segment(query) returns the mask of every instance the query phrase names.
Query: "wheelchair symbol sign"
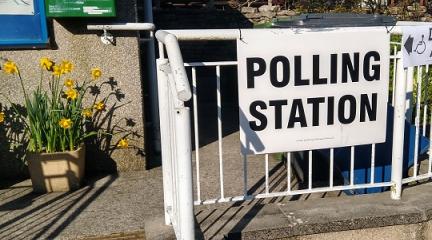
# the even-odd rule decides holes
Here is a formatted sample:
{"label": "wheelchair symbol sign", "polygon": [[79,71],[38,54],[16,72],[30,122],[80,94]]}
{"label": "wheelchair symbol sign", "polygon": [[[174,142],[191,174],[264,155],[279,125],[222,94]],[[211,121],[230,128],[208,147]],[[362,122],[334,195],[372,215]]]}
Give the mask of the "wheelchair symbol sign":
{"label": "wheelchair symbol sign", "polygon": [[403,27],[402,46],[403,55],[404,63],[404,67],[418,66],[432,63],[432,24],[429,26],[407,26]]}

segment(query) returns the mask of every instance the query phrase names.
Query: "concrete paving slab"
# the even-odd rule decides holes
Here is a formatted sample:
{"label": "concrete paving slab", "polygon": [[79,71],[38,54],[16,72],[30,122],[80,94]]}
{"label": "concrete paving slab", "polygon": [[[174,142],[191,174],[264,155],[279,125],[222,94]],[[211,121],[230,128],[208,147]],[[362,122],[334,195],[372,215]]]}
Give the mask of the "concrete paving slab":
{"label": "concrete paving slab", "polygon": [[[407,236],[420,226],[404,227],[413,224],[422,224],[432,219],[432,203],[426,199],[432,197],[432,182],[414,187],[407,187],[404,191],[403,199],[399,201],[391,200],[389,192],[375,194],[354,196],[343,196],[336,198],[312,198],[293,201],[286,199],[269,202],[263,199],[240,203],[198,206],[196,210],[197,230],[197,236],[203,239],[288,239],[306,236],[315,234],[315,238],[309,239],[320,239],[319,234],[327,233],[331,236],[338,232],[344,232],[352,230],[371,229],[376,233],[380,231],[375,228],[387,227],[394,233],[400,233],[400,235],[393,235],[385,231],[382,236]],[[359,233],[351,233],[354,239]],[[405,225],[395,229],[389,227]],[[348,235],[343,235],[346,240]]]}
{"label": "concrete paving slab", "polygon": [[89,182],[85,187],[74,192],[64,193],[36,194],[31,192],[31,181],[25,181],[6,189],[0,190],[0,239],[8,240],[25,239],[77,239],[89,236],[102,236],[113,234],[135,232],[144,230],[144,221],[149,218],[163,214],[162,182],[160,168],[145,172],[132,172],[118,176],[113,175],[104,177],[93,182]]}

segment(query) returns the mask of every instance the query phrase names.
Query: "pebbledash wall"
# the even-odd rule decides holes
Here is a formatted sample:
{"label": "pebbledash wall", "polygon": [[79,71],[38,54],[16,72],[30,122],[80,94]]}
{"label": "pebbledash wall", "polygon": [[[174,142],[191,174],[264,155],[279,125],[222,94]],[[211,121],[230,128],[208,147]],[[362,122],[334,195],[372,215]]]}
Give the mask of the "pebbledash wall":
{"label": "pebbledash wall", "polygon": [[[122,127],[126,125],[125,117],[129,119],[128,125],[134,125],[133,128],[140,137],[136,137],[130,144],[136,146],[129,149],[117,149],[112,151],[107,149],[99,150],[91,147],[87,147],[87,172],[112,172],[145,169],[143,92],[141,76],[139,43],[138,32],[134,31],[118,31],[112,32],[115,37],[116,46],[103,44],[100,40],[101,31],[87,31],[87,24],[118,22],[138,22],[136,0],[128,1],[118,0],[117,5],[117,17],[109,19],[85,18],[54,19],[49,21],[51,44],[50,49],[38,50],[0,50],[0,56],[14,61],[18,64],[28,87],[35,86],[39,80],[39,58],[44,57],[49,57],[56,61],[69,60],[74,63],[75,69],[70,76],[78,81],[88,78],[91,67],[100,67],[103,72],[103,77],[100,81],[106,81],[110,78],[117,82],[117,86],[125,96],[116,105],[127,104],[113,112],[112,125],[119,120]],[[17,158],[15,153],[8,152],[1,147],[0,158],[0,179],[7,178],[26,177],[27,168]],[[22,94],[20,90],[19,82],[0,72],[0,91],[8,96],[14,101],[22,101]],[[102,89],[101,98],[111,90],[106,86]],[[107,104],[107,109],[111,108],[116,101],[114,97]],[[0,99],[1,105],[7,105],[4,99]],[[114,138],[110,143],[115,144],[119,138]]]}

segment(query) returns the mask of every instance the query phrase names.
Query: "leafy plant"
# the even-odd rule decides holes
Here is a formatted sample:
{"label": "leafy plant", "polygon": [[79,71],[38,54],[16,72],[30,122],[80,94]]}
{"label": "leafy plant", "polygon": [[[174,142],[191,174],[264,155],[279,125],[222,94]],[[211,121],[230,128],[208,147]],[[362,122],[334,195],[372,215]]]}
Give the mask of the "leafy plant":
{"label": "leafy plant", "polygon": [[[22,78],[20,70],[15,62],[8,60],[5,61],[2,67],[2,71],[6,74],[12,75],[20,82],[21,88],[24,98],[24,112],[16,106],[7,95],[0,93],[10,104],[15,116],[21,119],[24,124],[27,151],[32,152],[40,153],[44,152],[48,153],[68,151],[73,151],[79,148],[83,144],[85,140],[93,136],[99,135],[112,135],[112,133],[103,132],[101,128],[95,130],[94,125],[95,116],[104,111],[107,97],[99,100],[95,99],[91,105],[86,105],[89,101],[86,97],[92,89],[98,85],[97,80],[101,77],[102,73],[99,68],[93,68],[90,73],[91,79],[80,82],[76,81],[68,76],[73,71],[74,65],[68,61],[63,61],[58,64],[48,58],[40,58],[40,79],[39,84],[35,90],[30,92],[26,89],[24,79]],[[122,148],[127,148],[129,145],[127,138],[123,138],[116,144]],[[0,112],[0,123],[4,122],[8,116],[4,112]],[[46,77],[49,84],[45,84]],[[48,85],[47,89],[43,88]]]}

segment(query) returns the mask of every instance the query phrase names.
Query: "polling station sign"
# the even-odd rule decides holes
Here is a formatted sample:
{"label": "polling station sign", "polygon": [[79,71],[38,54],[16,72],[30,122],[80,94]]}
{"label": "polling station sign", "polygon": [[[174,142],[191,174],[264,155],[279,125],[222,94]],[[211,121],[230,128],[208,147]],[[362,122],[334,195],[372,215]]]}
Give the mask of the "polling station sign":
{"label": "polling station sign", "polygon": [[344,28],[336,30],[266,29],[242,30],[241,38],[237,41],[240,135],[243,154],[257,154],[327,148],[385,142],[386,127],[389,69],[389,35],[385,29],[369,28]]}

